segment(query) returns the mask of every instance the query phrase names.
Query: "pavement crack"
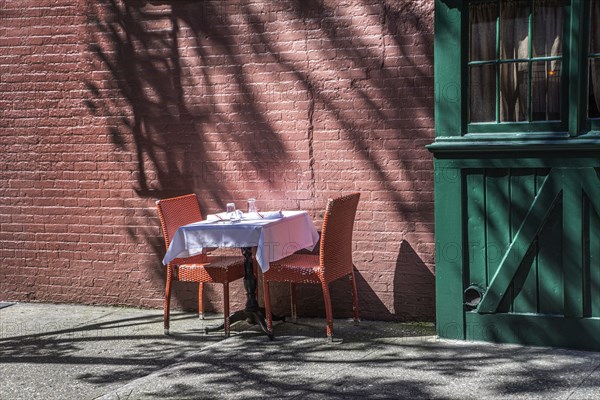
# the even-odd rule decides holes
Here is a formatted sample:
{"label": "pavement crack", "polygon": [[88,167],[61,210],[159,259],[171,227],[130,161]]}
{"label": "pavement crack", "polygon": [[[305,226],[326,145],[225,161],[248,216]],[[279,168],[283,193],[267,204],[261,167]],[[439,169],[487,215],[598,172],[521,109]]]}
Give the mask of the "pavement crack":
{"label": "pavement crack", "polygon": [[600,369],[600,363],[599,363],[582,379],[581,380],[579,384],[574,388],[566,399],[566,400],[570,400],[575,393],[576,392],[581,388],[584,383],[585,382],[589,379],[592,374]]}

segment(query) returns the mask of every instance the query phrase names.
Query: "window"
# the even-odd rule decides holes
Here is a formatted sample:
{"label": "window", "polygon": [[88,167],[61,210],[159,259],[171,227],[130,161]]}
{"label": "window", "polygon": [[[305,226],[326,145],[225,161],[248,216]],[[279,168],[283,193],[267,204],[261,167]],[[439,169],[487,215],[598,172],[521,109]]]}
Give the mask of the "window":
{"label": "window", "polygon": [[454,149],[508,143],[512,146],[547,146],[552,139],[583,139],[558,145],[588,146],[582,140],[590,141],[594,146],[600,145],[600,0],[435,0],[436,6],[434,48],[436,89],[435,113],[436,142],[432,148]]}
{"label": "window", "polygon": [[588,75],[588,119],[600,119],[600,0],[592,0],[591,5],[589,25],[589,38]]}
{"label": "window", "polygon": [[[562,83],[563,69],[563,44],[565,40],[565,21],[568,21],[568,7],[570,2],[566,0],[490,0],[469,2],[468,11],[469,33],[468,83],[469,90],[468,115],[468,124],[555,122],[561,122],[566,112],[564,98],[566,89]],[[547,123],[543,129],[549,129]]]}

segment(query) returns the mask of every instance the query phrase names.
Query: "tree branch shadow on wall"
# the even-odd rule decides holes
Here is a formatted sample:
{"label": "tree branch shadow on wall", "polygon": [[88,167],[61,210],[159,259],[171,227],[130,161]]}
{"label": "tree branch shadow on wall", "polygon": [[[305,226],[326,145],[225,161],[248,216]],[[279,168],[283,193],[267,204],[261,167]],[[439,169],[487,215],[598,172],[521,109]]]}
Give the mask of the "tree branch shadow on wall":
{"label": "tree branch shadow on wall", "polygon": [[[218,14],[218,10],[212,10],[210,2],[203,2],[202,7],[183,7],[174,3],[172,12],[144,11],[144,2],[105,0],[90,6],[88,17],[91,28],[89,48],[101,65],[110,71],[109,77],[85,83],[91,96],[85,101],[91,114],[103,119],[115,149],[115,157],[126,164],[131,162],[130,154],[135,154],[135,176],[137,183],[135,190],[138,196],[154,200],[194,192],[199,194],[205,215],[207,202],[212,202],[222,209],[234,195],[225,183],[243,178],[227,176],[221,164],[230,160],[215,160],[210,155],[215,142],[223,143],[234,156],[234,160],[254,171],[268,184],[272,183],[270,170],[288,161],[281,139],[266,121],[251,99],[251,93],[241,69],[242,63],[232,51],[237,47],[230,41],[235,35],[224,24],[210,29],[217,43],[219,57],[206,53],[201,39],[205,37],[200,25],[208,14]],[[188,82],[183,74],[182,56],[178,43],[178,34],[182,21],[196,31],[195,56],[201,66],[227,65],[234,84],[241,95],[215,93],[213,89],[218,83],[212,82],[210,74],[204,72],[201,97],[195,94],[193,82]],[[156,229],[135,226],[126,228],[133,240],[146,240],[155,251],[157,268],[152,270],[154,281],[165,281],[161,260],[165,250],[159,235],[157,217],[144,211],[143,217],[156,220]],[[187,284],[184,291],[174,291],[181,303],[195,307],[194,285]],[[226,103],[231,108],[227,118],[215,111],[220,103]],[[209,131],[204,127],[208,124],[215,126],[229,125],[229,129]],[[153,24],[160,25],[166,22],[170,25],[167,29],[153,29]],[[245,129],[234,129],[241,124]],[[197,101],[200,97],[209,101]]]}
{"label": "tree branch shadow on wall", "polygon": [[[423,93],[433,88],[432,76],[407,53],[402,66],[388,66],[386,57],[376,53],[354,36],[352,25],[335,20],[335,9],[321,1],[298,1],[282,2],[286,17],[293,22],[300,22],[324,44],[315,61],[291,57],[275,36],[264,31],[265,11],[256,10],[253,3],[240,2],[238,10],[220,2],[102,0],[88,6],[89,49],[95,55],[99,70],[108,69],[108,77],[86,82],[90,96],[86,101],[91,114],[103,120],[115,149],[115,157],[127,163],[135,162],[136,195],[149,200],[194,192],[205,202],[222,207],[239,193],[231,189],[231,163],[239,162],[242,169],[254,171],[269,189],[281,188],[281,182],[273,179],[273,172],[288,167],[292,159],[279,133],[265,114],[264,105],[258,98],[262,89],[253,83],[242,54],[255,56],[273,71],[288,72],[306,93],[300,104],[306,113],[309,147],[306,154],[313,154],[311,131],[315,123],[324,123],[323,116],[314,115],[315,110],[335,120],[345,138],[354,142],[354,152],[368,165],[400,218],[411,223],[428,217],[409,203],[428,197],[420,191],[433,181],[431,170],[420,165],[430,160],[406,160],[396,154],[406,140],[414,140],[412,131],[404,128],[416,118],[406,119],[398,113],[410,100],[412,107],[430,110],[424,119],[433,118],[433,97]],[[398,5],[375,1],[363,7],[380,14],[382,28],[400,58],[406,45],[399,36],[413,33],[422,49],[432,49],[431,37],[418,34],[426,30],[420,16],[410,4]],[[370,286],[370,277],[358,277],[359,289],[364,297],[381,305],[370,305],[365,315],[406,316],[413,300],[403,295],[405,283],[398,271],[404,269],[429,270],[408,243],[401,245],[394,273],[393,304],[384,305]],[[132,221],[131,236],[138,241],[146,241],[156,252],[156,268],[150,270],[153,282],[164,282],[164,269],[160,261],[164,253],[157,229],[138,226]],[[368,110],[370,122],[366,125],[352,121],[343,105],[348,99],[361,101]],[[338,74],[338,94],[322,84],[310,68],[316,65]],[[188,291],[174,290],[179,304],[195,305],[195,289],[186,284]],[[313,189],[310,200],[318,211],[322,205],[313,182],[323,176],[312,170]],[[215,157],[215,143],[224,143],[231,156],[226,159]],[[402,171],[401,178],[386,170],[390,158],[397,162]],[[411,182],[412,190],[398,190],[398,181]],[[240,36],[232,26],[247,26],[247,36]],[[327,61],[325,54],[329,49],[338,53],[334,61]],[[424,57],[432,64],[432,51],[423,50]],[[390,150],[380,144],[396,139]],[[403,69],[410,69],[404,77]]]}
{"label": "tree branch shadow on wall", "polygon": [[[407,240],[401,241],[394,271],[375,271],[369,274],[374,276],[367,280],[362,272],[354,270],[358,288],[360,318],[393,321],[435,321],[435,276],[423,262]],[[300,316],[315,317],[322,317],[325,312],[322,292],[319,285],[298,285],[298,312]],[[334,318],[352,318],[352,301],[349,280],[341,279],[330,284]],[[272,283],[272,287],[279,287],[277,291],[273,290],[271,295],[274,313],[281,315],[290,315],[289,289],[287,284]],[[372,287],[384,284],[388,289],[379,288],[379,292],[386,292],[390,297],[382,300]]]}
{"label": "tree branch shadow on wall", "polygon": [[[223,199],[231,195],[222,179],[218,178],[220,160],[212,160],[209,156],[210,144],[215,141],[226,144],[231,152],[235,152],[237,159],[246,159],[257,172],[266,173],[265,160],[269,160],[269,165],[285,163],[288,159],[281,140],[249,97],[252,93],[241,70],[242,63],[232,51],[237,47],[230,40],[234,35],[225,25],[214,27],[212,33],[221,53],[217,59],[204,51],[199,23],[205,20],[204,16],[212,11],[208,2],[203,2],[202,8],[186,7],[181,10],[182,1],[173,5],[173,12],[144,12],[144,2],[128,1],[124,4],[114,0],[100,1],[105,9],[89,15],[93,27],[89,48],[111,73],[110,80],[101,83],[110,87],[102,87],[95,81],[86,82],[92,98],[86,101],[92,113],[110,117],[106,124],[116,150],[129,150],[134,147],[137,158],[137,193],[142,197],[162,197],[180,194],[194,188],[221,206],[225,205]],[[221,98],[213,89],[217,84],[204,71],[201,96],[183,92],[194,86],[183,75],[182,55],[178,45],[178,33],[181,28],[181,20],[196,32],[195,54],[201,66],[215,67],[222,62],[229,67],[234,86],[238,87],[242,97]],[[231,123],[231,128],[243,123],[244,130],[217,131],[215,137],[210,137],[203,125],[208,124]],[[213,109],[222,100],[233,107],[228,113],[234,121],[227,121]],[[169,29],[152,30],[152,24],[171,23]],[[120,93],[125,99],[125,104],[120,104],[110,94]],[[198,97],[209,98],[207,102],[197,104]]]}

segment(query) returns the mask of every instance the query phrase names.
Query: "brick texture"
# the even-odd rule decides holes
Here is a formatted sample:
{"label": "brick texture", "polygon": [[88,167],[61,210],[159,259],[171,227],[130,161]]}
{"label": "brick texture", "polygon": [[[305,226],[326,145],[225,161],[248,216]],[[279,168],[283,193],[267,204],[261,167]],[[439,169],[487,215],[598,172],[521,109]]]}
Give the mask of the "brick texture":
{"label": "brick texture", "polygon": [[[433,161],[424,146],[433,140],[433,1],[394,1],[378,0],[214,1],[26,0],[17,2],[2,0],[0,4],[0,257],[0,300],[67,302],[162,307],[165,273],[161,260],[165,251],[154,206],[154,200],[196,191],[204,213],[220,211],[232,200],[241,208],[248,197],[256,197],[260,209],[307,209],[319,226],[327,198],[355,191],[362,193],[354,234],[354,255],[358,276],[362,318],[388,320],[433,320],[434,313]],[[299,289],[300,315],[323,315],[322,298],[318,287]],[[335,316],[351,316],[347,281],[333,284]],[[174,285],[175,307],[196,308],[196,287],[186,284]],[[285,312],[289,300],[285,286],[274,290],[275,311]],[[209,288],[209,309],[222,310],[220,287]],[[245,297],[240,282],[232,287],[232,307],[241,307]]]}

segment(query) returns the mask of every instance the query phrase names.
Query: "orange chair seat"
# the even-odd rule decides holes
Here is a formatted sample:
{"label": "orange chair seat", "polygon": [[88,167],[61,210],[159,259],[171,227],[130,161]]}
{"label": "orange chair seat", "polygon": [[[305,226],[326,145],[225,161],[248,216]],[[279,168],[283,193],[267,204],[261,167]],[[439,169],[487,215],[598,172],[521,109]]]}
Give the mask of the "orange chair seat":
{"label": "orange chair seat", "polygon": [[170,264],[177,267],[177,280],[186,281],[210,283],[218,283],[231,282],[244,277],[244,269],[243,258],[239,257],[225,256],[212,257],[201,254],[185,258],[179,258],[172,260]]}
{"label": "orange chair seat", "polygon": [[322,270],[318,255],[306,254],[294,254],[270,264],[270,269],[265,273],[267,279],[282,282],[307,283],[321,283],[320,276]]}

